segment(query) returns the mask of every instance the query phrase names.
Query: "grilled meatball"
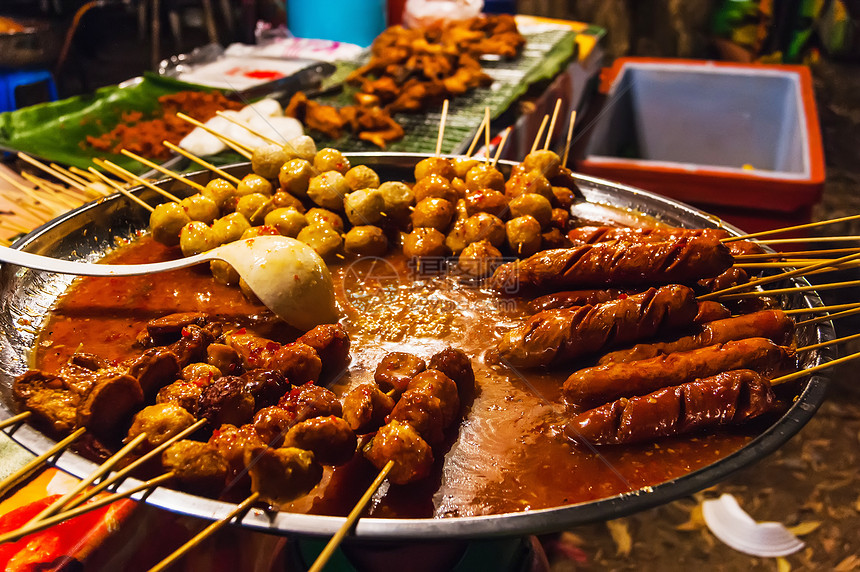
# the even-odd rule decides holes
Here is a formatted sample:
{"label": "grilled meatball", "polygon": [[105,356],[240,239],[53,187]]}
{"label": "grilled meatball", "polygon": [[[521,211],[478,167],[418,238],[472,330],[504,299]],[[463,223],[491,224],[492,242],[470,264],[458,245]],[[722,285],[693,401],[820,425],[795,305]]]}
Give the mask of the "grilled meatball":
{"label": "grilled meatball", "polygon": [[350,190],[342,174],[337,171],[332,170],[324,172],[319,175],[312,178],[309,183],[307,194],[312,201],[320,207],[336,211],[343,211],[343,200]]}
{"label": "grilled meatball", "polygon": [[429,369],[415,376],[409,383],[407,387],[407,393],[414,391],[438,398],[441,402],[442,414],[442,425],[446,427],[459,417],[460,404],[457,385],[452,379],[439,370]]}
{"label": "grilled meatball", "polygon": [[454,205],[447,200],[441,198],[429,197],[419,201],[415,207],[411,215],[411,220],[414,228],[423,227],[434,228],[442,232],[446,231],[454,217],[455,211]]}
{"label": "grilled meatball", "polygon": [[181,229],[192,220],[185,210],[180,204],[173,202],[158,204],[150,215],[149,227],[154,240],[162,244],[169,246],[174,246],[179,244],[179,238]]}
{"label": "grilled meatball", "polygon": [[288,159],[287,155],[283,147],[277,144],[267,144],[256,147],[253,151],[251,161],[252,168],[255,173],[267,179],[273,179],[277,178],[280,168]]}
{"label": "grilled meatball", "polygon": [[214,220],[220,216],[220,210],[217,204],[210,198],[201,194],[196,194],[185,198],[180,201],[180,205],[184,208],[191,221],[199,221],[210,225]]}
{"label": "grilled meatball", "polygon": [[291,194],[283,191],[277,191],[272,196],[270,200],[273,209],[284,208],[293,208],[302,214],[307,210],[301,201]]}
{"label": "grilled meatball", "polygon": [[201,193],[215,202],[218,206],[222,213],[231,212],[235,205],[237,190],[229,181],[221,178],[216,178],[209,181]]}
{"label": "grilled meatball", "polygon": [[426,362],[412,354],[404,352],[391,352],[384,356],[375,370],[374,379],[380,388],[384,391],[389,391],[393,389],[397,393],[404,391],[412,378],[426,369]]}
{"label": "grilled meatball", "polygon": [[310,225],[327,226],[339,233],[343,233],[345,227],[343,220],[338,214],[330,210],[319,208],[312,208],[305,213],[305,217]]}
{"label": "grilled meatball", "polygon": [[535,218],[540,225],[542,229],[548,228],[552,220],[552,207],[550,202],[547,198],[536,193],[524,193],[512,199],[509,204],[512,217],[519,217],[529,215]]}
{"label": "grilled meatball", "polygon": [[218,244],[224,244],[233,242],[240,239],[242,235],[251,225],[247,218],[239,213],[233,212],[216,220],[212,225],[212,230],[214,233]]}
{"label": "grilled meatball", "polygon": [[342,417],[342,407],[334,393],[327,389],[308,382],[307,384],[294,388],[279,401],[279,406],[294,414],[297,422],[316,417],[333,415],[338,417]]}
{"label": "grilled meatball", "polygon": [[388,240],[381,228],[371,225],[362,225],[358,226],[354,226],[346,235],[344,239],[344,249],[347,253],[358,256],[383,256],[388,250]]}
{"label": "grilled meatball", "polygon": [[301,197],[307,196],[308,187],[311,179],[314,175],[314,169],[308,161],[301,159],[292,159],[283,164],[278,174],[278,179],[281,190],[285,191],[294,196]]}
{"label": "grilled meatball", "polygon": [[289,502],[307,493],[316,486],[322,476],[322,468],[315,460],[311,452],[293,448],[278,448],[260,447],[246,451],[245,462],[252,481],[251,490],[260,493],[260,497],[263,501],[276,505]]}
{"label": "grilled meatball", "polygon": [[447,200],[453,204],[459,198],[458,194],[451,185],[449,180],[438,175],[430,175],[417,181],[413,187],[413,191],[416,201],[421,201],[427,198],[441,198]]}
{"label": "grilled meatball", "polygon": [[437,397],[418,391],[408,389],[400,397],[387,419],[389,421],[396,420],[414,427],[424,440],[433,445],[441,443],[444,438],[444,426],[441,400]]}
{"label": "grilled meatball", "polygon": [[480,212],[469,217],[465,223],[465,240],[469,244],[483,240],[488,240],[494,247],[498,248],[505,242],[505,227],[503,222],[497,217],[488,213]]}
{"label": "grilled meatball", "polygon": [[382,193],[377,189],[364,189],[350,193],[344,198],[343,205],[348,220],[354,225],[371,225],[379,222],[383,217],[383,212],[385,208],[385,203]]}
{"label": "grilled meatball", "polygon": [[246,391],[244,380],[238,377],[224,376],[205,388],[204,388],[198,401],[198,417],[207,419],[210,425],[216,427],[224,424],[241,425],[251,421],[255,408],[255,401],[253,395]]}
{"label": "grilled meatball", "polygon": [[331,148],[324,148],[317,152],[313,160],[314,168],[320,172],[331,171],[335,171],[345,175],[350,169],[350,162],[339,150]]}
{"label": "grilled meatball", "polygon": [[196,492],[204,494],[217,495],[224,487],[228,473],[228,464],[215,448],[207,443],[189,440],[180,440],[170,445],[162,454],[162,464],[165,470],[173,472],[176,479]]}
{"label": "grilled meatball", "polygon": [[469,170],[465,178],[466,186],[469,191],[477,191],[485,189],[490,189],[502,192],[505,190],[505,180],[503,175],[489,163],[478,163]]}
{"label": "grilled meatball", "polygon": [[482,240],[469,244],[461,253],[458,260],[458,269],[465,275],[475,278],[483,278],[493,274],[496,268],[503,263],[501,252],[487,240]]}
{"label": "grilled meatball", "polygon": [[509,216],[508,198],[502,193],[498,191],[490,189],[483,189],[470,192],[465,195],[465,204],[467,212],[469,216],[473,215],[479,212],[485,212],[496,216],[503,219]]}
{"label": "grilled meatball", "polygon": [[343,418],[356,433],[363,434],[374,431],[383,425],[386,417],[394,409],[395,402],[392,398],[384,393],[377,387],[369,382],[357,386],[348,392],[343,399]]}
{"label": "grilled meatball", "polygon": [[382,427],[376,434],[364,450],[364,456],[380,471],[391,459],[395,462],[388,476],[392,483],[401,485],[420,480],[429,476],[432,469],[434,460],[431,448],[412,426],[394,420]]}
{"label": "grilled meatball", "polygon": [[382,194],[385,205],[385,211],[390,217],[398,220],[409,215],[408,207],[415,203],[415,196],[411,189],[405,184],[401,182],[391,181],[380,184],[378,189]]}
{"label": "grilled meatball", "polygon": [[225,374],[234,375],[240,372],[242,368],[242,362],[237,351],[225,344],[217,343],[207,345],[207,363],[216,368]]}
{"label": "grilled meatball", "polygon": [[239,197],[236,207],[236,213],[240,214],[246,218],[252,225],[258,225],[264,222],[266,214],[275,208],[267,196],[259,193],[253,193]]}
{"label": "grilled meatball", "polygon": [[192,415],[196,417],[198,402],[204,386],[197,383],[183,380],[179,380],[164,387],[159,390],[156,397],[156,404],[172,404],[182,408]]}
{"label": "grilled meatball", "polygon": [[510,198],[514,198],[524,194],[538,194],[549,200],[554,198],[551,185],[547,178],[537,171],[524,171],[521,169],[515,169],[506,183],[504,191],[506,196]]}
{"label": "grilled meatball", "polygon": [[554,151],[545,150],[537,150],[530,153],[523,159],[522,164],[526,171],[537,171],[547,178],[551,178],[555,176],[559,173],[559,169],[561,165],[561,161],[558,155]]}
{"label": "grilled meatball", "polygon": [[282,373],[267,369],[255,369],[245,373],[240,376],[245,382],[245,391],[249,393],[254,397],[256,409],[270,406],[276,404],[282,396],[290,390],[290,384],[285,379]]}
{"label": "grilled meatball", "polygon": [[217,428],[209,439],[209,443],[227,463],[230,472],[234,477],[245,469],[244,461],[245,451],[266,445],[250,424],[239,427],[229,424],[224,424]]}
{"label": "grilled meatball", "polygon": [[191,426],[195,421],[194,416],[186,410],[178,405],[170,403],[161,403],[146,407],[137,413],[134,417],[126,438],[124,442],[128,443],[138,436],[145,433],[146,437],[137,449],[143,450],[149,450],[154,448]]}
{"label": "grilled meatball", "polygon": [[270,447],[280,447],[287,432],[296,422],[296,414],[282,407],[276,405],[262,408],[258,411],[253,418],[252,425],[257,435]]}
{"label": "grilled meatball", "polygon": [[322,363],[322,375],[327,376],[342,372],[350,360],[349,350],[350,346],[350,341],[345,329],[341,324],[325,324],[314,327],[296,340],[307,345],[315,350]]}
{"label": "grilled meatball", "polygon": [[284,146],[285,151],[290,159],[295,158],[300,158],[308,161],[312,161],[317,152],[316,144],[311,136],[301,135],[292,139],[287,143]]}
{"label": "grilled meatball", "polygon": [[417,163],[414,169],[415,180],[419,181],[431,175],[437,175],[443,177],[448,180],[452,179],[456,174],[454,167],[448,159],[440,157],[430,157],[422,160]]}
{"label": "grilled meatball", "polygon": [[506,222],[506,234],[508,246],[512,252],[521,257],[527,257],[532,255],[539,251],[542,243],[541,228],[540,224],[532,215],[524,215],[512,219]]}
{"label": "grilled meatball", "polygon": [[456,383],[460,397],[460,402],[467,402],[471,397],[474,391],[475,385],[475,377],[471,362],[468,356],[461,350],[449,347],[431,357],[428,367],[442,372]]}
{"label": "grilled meatball", "polygon": [[269,197],[273,194],[273,186],[269,180],[255,173],[249,173],[242,178],[236,189],[236,194],[240,197],[248,194],[259,193]]}
{"label": "grilled meatball", "polygon": [[281,373],[291,384],[300,385],[317,381],[321,373],[322,363],[318,354],[313,348],[301,342],[295,342],[281,346],[275,350],[266,362],[266,368]]}
{"label": "grilled meatball", "polygon": [[220,244],[212,228],[204,222],[193,221],[186,224],[181,230],[179,236],[179,244],[184,256],[189,257],[212,249]]}
{"label": "grilled meatball", "polygon": [[334,416],[312,418],[296,424],[290,428],[284,439],[284,447],[294,447],[311,451],[320,463],[331,465],[340,465],[350,460],[355,452],[357,442],[356,435],[344,419]]}
{"label": "grilled meatball", "polygon": [[380,186],[380,179],[378,174],[369,167],[362,165],[357,165],[346,172],[345,177],[348,186],[354,191],[371,188],[375,189]]}
{"label": "grilled meatball", "polygon": [[445,244],[445,235],[433,228],[416,228],[403,239],[403,251],[406,256],[412,258],[421,258],[426,257],[430,258],[439,257],[443,257],[449,252]]}
{"label": "grilled meatball", "polygon": [[479,164],[480,160],[469,157],[462,156],[453,160],[453,164],[454,174],[457,178],[464,179],[471,168]]}
{"label": "grilled meatball", "polygon": [[465,220],[457,220],[448,233],[445,239],[445,246],[455,255],[459,255],[469,244],[466,240],[466,229]]}
{"label": "grilled meatball", "polygon": [[286,208],[278,208],[271,211],[265,216],[264,223],[277,229],[280,234],[291,238],[295,238],[303,228],[309,224],[306,216],[290,206]]}
{"label": "grilled meatball", "polygon": [[182,379],[188,382],[192,382],[202,386],[206,386],[212,383],[217,378],[223,376],[220,369],[208,363],[196,362],[186,366],[181,370],[181,374]]}
{"label": "grilled meatball", "polygon": [[310,247],[325,260],[330,260],[340,252],[343,244],[343,240],[340,234],[335,230],[330,227],[312,224],[303,228],[298,234],[296,238]]}

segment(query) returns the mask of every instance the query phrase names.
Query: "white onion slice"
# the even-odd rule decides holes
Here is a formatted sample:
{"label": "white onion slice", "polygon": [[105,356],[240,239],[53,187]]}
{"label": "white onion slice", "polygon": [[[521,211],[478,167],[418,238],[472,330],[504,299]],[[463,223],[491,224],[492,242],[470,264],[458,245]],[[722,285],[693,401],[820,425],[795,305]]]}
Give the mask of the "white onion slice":
{"label": "white onion slice", "polygon": [[789,555],[802,549],[806,545],[781,524],[776,522],[756,522],[740,507],[736,499],[731,494],[724,494],[718,499],[704,501],[702,505],[704,520],[713,534],[724,543],[736,550],[756,557],[776,557]]}

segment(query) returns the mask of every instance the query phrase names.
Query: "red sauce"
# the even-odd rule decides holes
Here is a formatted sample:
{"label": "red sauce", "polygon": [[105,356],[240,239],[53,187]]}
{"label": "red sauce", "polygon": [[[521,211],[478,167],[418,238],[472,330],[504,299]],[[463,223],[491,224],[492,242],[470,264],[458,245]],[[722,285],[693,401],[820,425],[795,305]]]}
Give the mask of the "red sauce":
{"label": "red sauce", "polygon": [[[349,373],[332,388],[339,395],[354,385],[371,379],[376,365],[387,351],[408,351],[425,358],[448,345],[459,347],[473,358],[479,392],[458,430],[452,432],[447,449],[437,452],[437,474],[422,482],[403,487],[391,487],[369,513],[378,517],[468,516],[539,509],[589,501],[650,486],[696,470],[734,452],[750,439],[741,431],[662,440],[655,444],[591,450],[575,445],[549,427],[566,416],[558,393],[567,371],[516,373],[491,367],[484,355],[526,312],[525,305],[449,278],[416,276],[401,254],[384,259],[362,260],[332,268],[339,303],[345,314],[342,321],[350,335],[352,360]],[[136,354],[133,340],[148,320],[173,312],[203,311],[231,316],[241,325],[243,316],[266,311],[244,299],[239,290],[216,283],[204,267],[153,276],[79,279],[58,305],[40,336],[37,366],[53,372],[82,344],[86,351],[119,361]],[[344,516],[376,475],[370,465],[360,457],[327,473],[323,483],[309,496],[284,509]],[[126,263],[164,260],[180,256],[176,250],[164,247],[145,237],[111,255],[112,261]]]}

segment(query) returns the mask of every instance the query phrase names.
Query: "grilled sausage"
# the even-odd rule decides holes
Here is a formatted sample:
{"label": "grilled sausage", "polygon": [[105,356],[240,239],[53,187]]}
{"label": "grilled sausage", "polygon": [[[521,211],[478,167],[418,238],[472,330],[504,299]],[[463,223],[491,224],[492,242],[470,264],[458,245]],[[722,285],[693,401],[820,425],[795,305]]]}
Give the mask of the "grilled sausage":
{"label": "grilled sausage", "polygon": [[[586,226],[573,229],[568,233],[568,237],[575,243],[592,243],[619,240],[627,242],[651,242],[686,236],[708,236],[720,239],[728,238],[732,235],[723,229],[688,229],[676,227],[642,228],[637,228],[598,226]],[[732,255],[758,254],[766,252],[761,245],[753,241],[745,240],[734,240],[726,243]]]}
{"label": "grilled sausage", "polygon": [[765,338],[757,337],[717,344],[693,350],[657,356],[649,359],[626,363],[613,363],[586,368],[573,373],[563,384],[563,395],[570,405],[581,409],[590,408],[623,397],[644,395],[665,387],[679,385],[695,379],[715,375],[720,372],[741,368],[750,369],[769,375],[785,366],[794,352]]}
{"label": "grilled sausage", "polygon": [[754,337],[767,338],[779,345],[787,345],[791,343],[795,328],[793,320],[781,310],[766,310],[757,312],[713,321],[702,325],[698,332],[669,342],[638,344],[628,349],[620,350],[607,354],[600,359],[598,364],[619,363],[648,359],[663,354],[696,349],[714,344]]}
{"label": "grilled sausage", "polygon": [[529,310],[535,313],[546,310],[598,304],[622,297],[627,292],[617,289],[586,289],[582,290],[565,291],[549,294],[536,298],[528,303]]}
{"label": "grilled sausage", "polygon": [[691,284],[700,279],[718,275],[731,266],[734,260],[727,247],[711,236],[694,236],[649,243],[605,242],[544,251],[524,260],[512,262],[499,267],[488,282],[490,287],[508,294],[513,294],[593,287],[633,287],[674,283]]}
{"label": "grilled sausage", "polygon": [[557,366],[584,356],[684,327],[692,325],[698,309],[692,290],[684,286],[672,285],[657,289],[653,288],[636,295],[595,305],[540,312],[506,334],[498,345],[499,354],[503,361],[515,367]]}
{"label": "grilled sausage", "polygon": [[775,409],[778,404],[768,380],[754,371],[744,369],[724,372],[711,377],[661,389],[644,396],[619,399],[575,416],[566,426],[565,432],[595,445],[611,445],[637,443],[714,427],[740,424]]}
{"label": "grilled sausage", "polygon": [[731,312],[724,306],[720,303],[715,301],[700,301],[698,304],[698,310],[694,322],[698,324],[702,324],[714,321],[728,318],[731,316]]}

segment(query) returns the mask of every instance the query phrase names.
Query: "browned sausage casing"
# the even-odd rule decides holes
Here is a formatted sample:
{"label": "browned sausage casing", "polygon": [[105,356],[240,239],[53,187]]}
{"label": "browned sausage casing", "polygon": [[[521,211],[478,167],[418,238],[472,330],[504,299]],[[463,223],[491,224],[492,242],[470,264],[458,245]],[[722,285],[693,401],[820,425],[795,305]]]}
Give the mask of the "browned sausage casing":
{"label": "browned sausage casing", "polygon": [[754,337],[767,338],[780,345],[788,345],[792,341],[795,327],[794,321],[781,310],[765,310],[739,316],[714,321],[704,324],[697,333],[670,342],[638,344],[631,348],[608,353],[599,360],[598,364],[619,363],[648,359],[661,354],[669,354],[673,352],[686,351],[714,344]]}
{"label": "browned sausage casing", "polygon": [[529,310],[534,313],[540,312],[545,310],[567,308],[577,306],[592,305],[610,301],[618,298],[627,292],[617,289],[586,289],[582,290],[565,291],[553,293],[538,297],[528,303]]}
{"label": "browned sausage casing", "polygon": [[622,398],[582,413],[573,418],[565,428],[568,433],[596,445],[611,445],[637,443],[724,425],[738,425],[774,409],[778,403],[767,379],[752,370],[736,370],[721,373],[714,376],[662,389],[640,397]]}
{"label": "browned sausage casing", "polygon": [[694,236],[649,243],[605,242],[594,244],[585,244],[565,249],[546,250],[524,260],[512,262],[499,267],[488,282],[490,287],[508,294],[517,294],[592,287],[636,287],[675,283],[692,284],[701,279],[718,275],[733,264],[733,258],[726,246],[710,236]]}
{"label": "browned sausage casing", "polygon": [[696,379],[715,375],[720,372],[736,369],[751,369],[769,375],[787,365],[788,358],[794,355],[791,351],[765,338],[756,337],[713,345],[693,350],[657,356],[649,359],[626,363],[612,363],[582,369],[570,375],[563,385],[563,394],[569,404],[581,409],[590,408],[623,397],[644,395],[664,387],[678,385]]}
{"label": "browned sausage casing", "polygon": [[515,367],[555,366],[616,346],[630,343],[693,324],[698,307],[692,290],[684,286],[673,285],[649,290],[629,297],[600,304],[540,312],[506,334],[498,345],[499,354],[502,360]]}
{"label": "browned sausage casing", "polygon": [[[722,239],[731,237],[729,232],[723,229],[691,229],[675,227],[637,228],[601,226],[585,226],[571,230],[568,234],[568,238],[575,243],[593,243],[617,240],[628,242],[651,242],[686,236],[707,236],[718,239]],[[754,254],[765,253],[764,249],[758,243],[747,240],[737,240],[726,243],[732,255]]]}

